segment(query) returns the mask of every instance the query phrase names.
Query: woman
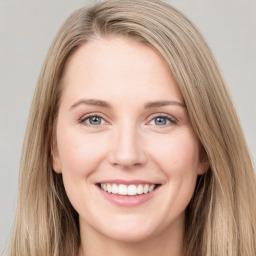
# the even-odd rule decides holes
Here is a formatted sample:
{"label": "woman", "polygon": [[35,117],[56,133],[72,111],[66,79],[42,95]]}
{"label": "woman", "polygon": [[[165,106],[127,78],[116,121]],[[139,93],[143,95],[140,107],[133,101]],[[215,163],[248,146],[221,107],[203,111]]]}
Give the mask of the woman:
{"label": "woman", "polygon": [[224,256],[245,255],[252,256],[256,254],[255,234],[256,230],[255,205],[256,185],[252,164],[236,114],[220,72],[211,52],[199,32],[180,12],[160,1],[146,1],[110,0],[91,7],[78,10],[63,25],[50,49],[40,76],[31,109],[24,146],[21,166],[19,199],[10,255],[132,255],[190,255]]}

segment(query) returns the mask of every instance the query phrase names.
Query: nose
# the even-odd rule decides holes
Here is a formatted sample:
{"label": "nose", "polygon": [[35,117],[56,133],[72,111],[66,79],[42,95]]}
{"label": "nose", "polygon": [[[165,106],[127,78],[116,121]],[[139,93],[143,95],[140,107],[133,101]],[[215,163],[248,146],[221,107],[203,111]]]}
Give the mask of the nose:
{"label": "nose", "polygon": [[113,165],[118,166],[122,168],[131,168],[135,166],[141,166],[145,165],[148,159],[146,153],[144,144],[139,131],[134,128],[130,127],[124,128],[119,128],[114,137],[112,142],[111,149],[109,153],[109,162]]}

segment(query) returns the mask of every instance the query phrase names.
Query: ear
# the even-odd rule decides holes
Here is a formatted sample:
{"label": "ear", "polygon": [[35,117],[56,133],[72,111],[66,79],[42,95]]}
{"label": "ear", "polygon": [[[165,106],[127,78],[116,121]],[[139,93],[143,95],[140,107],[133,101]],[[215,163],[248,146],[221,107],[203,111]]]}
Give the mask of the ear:
{"label": "ear", "polygon": [[52,162],[52,166],[53,170],[57,173],[61,173],[61,167],[59,155],[58,148],[56,140],[54,140],[51,145],[51,152]]}
{"label": "ear", "polygon": [[206,173],[209,168],[209,163],[199,163],[199,167],[197,173],[198,175],[202,175]]}
{"label": "ear", "polygon": [[204,148],[203,147],[202,145],[201,147],[199,159],[199,164],[197,173],[198,175],[202,175],[206,173],[210,166],[208,157],[206,152]]}

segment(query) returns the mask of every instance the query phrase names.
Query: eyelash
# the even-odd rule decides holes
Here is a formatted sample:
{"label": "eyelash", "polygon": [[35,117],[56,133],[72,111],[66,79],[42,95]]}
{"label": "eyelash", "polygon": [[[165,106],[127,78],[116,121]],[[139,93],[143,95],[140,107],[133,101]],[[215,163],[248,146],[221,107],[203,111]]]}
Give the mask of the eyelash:
{"label": "eyelash", "polygon": [[[170,115],[166,114],[157,114],[153,116],[148,123],[148,124],[148,125],[152,125],[149,123],[156,119],[157,118],[165,118],[169,123],[170,124],[159,125],[154,125],[161,128],[166,128],[164,127],[171,126],[177,124],[177,120]],[[95,125],[86,123],[86,120],[88,120],[93,117],[96,117],[102,119],[100,120],[105,120],[103,121],[107,124],[109,123],[102,117],[98,114],[97,114],[91,113],[93,114],[89,114],[83,117],[79,122],[87,126],[95,127],[96,128],[101,126],[102,125],[106,125],[104,124]]]}
{"label": "eyelash", "polygon": [[155,125],[161,128],[163,128],[177,124],[177,120],[173,117],[171,115],[165,114],[157,114],[153,116],[150,121],[151,123],[154,119],[155,120],[158,118],[165,118],[168,122],[169,120],[169,124],[159,125]]}
{"label": "eyelash", "polygon": [[100,119],[105,121],[107,123],[103,117],[102,117],[98,114],[91,113],[93,114],[89,114],[83,117],[80,121],[80,123],[81,123],[87,126],[92,126],[97,128],[98,127],[102,125],[103,124],[95,125],[94,125],[86,123],[86,120],[88,120],[93,117],[95,117],[100,118]]}

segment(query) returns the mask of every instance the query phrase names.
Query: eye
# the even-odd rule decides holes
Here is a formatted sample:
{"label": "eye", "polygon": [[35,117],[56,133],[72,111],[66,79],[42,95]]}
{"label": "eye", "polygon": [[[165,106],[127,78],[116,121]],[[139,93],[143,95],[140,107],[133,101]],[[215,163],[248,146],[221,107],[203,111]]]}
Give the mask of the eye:
{"label": "eye", "polygon": [[98,126],[101,125],[105,124],[106,122],[103,118],[97,115],[90,115],[92,116],[87,116],[82,119],[81,121],[82,123],[86,123],[86,125]]}
{"label": "eye", "polygon": [[149,123],[151,125],[161,126],[165,126],[170,125],[176,123],[175,119],[174,121],[170,116],[158,115],[159,116],[155,116]]}

